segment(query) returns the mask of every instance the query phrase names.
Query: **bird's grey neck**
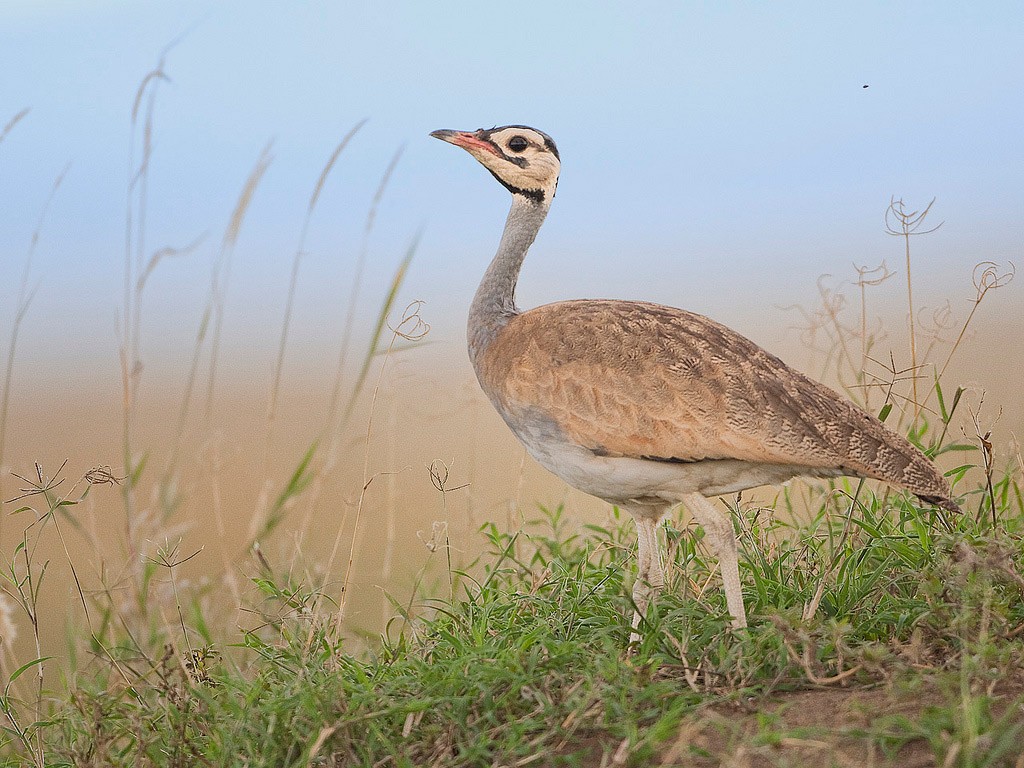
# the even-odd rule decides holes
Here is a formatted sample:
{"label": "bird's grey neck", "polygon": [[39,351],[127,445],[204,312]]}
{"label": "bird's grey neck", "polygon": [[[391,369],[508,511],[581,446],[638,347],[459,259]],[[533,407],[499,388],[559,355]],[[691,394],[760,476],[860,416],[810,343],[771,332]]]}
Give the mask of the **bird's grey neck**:
{"label": "bird's grey neck", "polygon": [[470,357],[475,360],[477,354],[485,348],[518,310],[515,304],[515,289],[522,263],[546,216],[550,205],[549,201],[540,202],[519,194],[513,194],[513,201],[497,253],[483,276],[470,309],[468,320],[468,337]]}

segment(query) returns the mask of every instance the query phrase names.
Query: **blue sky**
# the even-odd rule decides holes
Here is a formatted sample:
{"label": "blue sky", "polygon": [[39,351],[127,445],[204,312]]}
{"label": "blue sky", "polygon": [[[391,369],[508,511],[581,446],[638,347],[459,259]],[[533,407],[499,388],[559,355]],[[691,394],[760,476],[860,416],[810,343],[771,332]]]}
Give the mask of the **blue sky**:
{"label": "blue sky", "polygon": [[564,167],[556,204],[523,274],[519,297],[525,306],[577,295],[646,298],[708,313],[767,343],[767,330],[785,321],[777,306],[812,300],[818,274],[851,275],[850,263],[900,265],[899,245],[882,233],[882,214],[892,194],[916,204],[938,197],[934,215],[944,229],[918,245],[922,293],[967,296],[971,265],[983,259],[1020,261],[1024,229],[1024,11],[1018,3],[552,3],[150,2],[7,0],[0,7],[0,125],[26,106],[32,110],[0,146],[0,339],[12,316],[16,282],[35,223],[54,178],[69,161],[72,166],[50,212],[32,270],[40,289],[25,328],[24,366],[53,357],[116,368],[116,321],[120,301],[130,108],[138,83],[174,38],[157,104],[149,218],[151,247],[183,245],[207,233],[196,253],[165,264],[153,281],[146,308],[151,349],[188,350],[208,284],[209,267],[236,197],[262,148],[273,139],[273,158],[239,241],[227,320],[231,340],[270,347],[281,319],[287,278],[309,192],[334,145],[358,120],[370,118],[338,162],[312,224],[300,284],[296,339],[313,350],[337,337],[364,217],[381,174],[398,147],[405,147],[372,236],[364,315],[376,308],[377,296],[416,230],[425,230],[404,294],[425,300],[436,343],[460,345],[462,312],[499,238],[508,194],[467,156],[426,136],[430,130],[527,122],[555,137]]}

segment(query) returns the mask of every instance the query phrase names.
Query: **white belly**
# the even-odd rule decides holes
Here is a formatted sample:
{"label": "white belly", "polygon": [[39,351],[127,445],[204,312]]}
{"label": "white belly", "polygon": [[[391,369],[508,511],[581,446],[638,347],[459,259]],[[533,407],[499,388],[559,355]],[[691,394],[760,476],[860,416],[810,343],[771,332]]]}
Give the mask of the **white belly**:
{"label": "white belly", "polygon": [[736,492],[757,486],[782,483],[800,475],[827,476],[835,473],[798,465],[762,464],[730,459],[697,461],[681,463],[624,457],[599,456],[587,449],[567,442],[548,425],[542,423],[521,424],[513,430],[533,458],[544,467],[573,487],[612,503],[622,503],[657,499],[676,503],[684,495],[694,493],[710,496]]}

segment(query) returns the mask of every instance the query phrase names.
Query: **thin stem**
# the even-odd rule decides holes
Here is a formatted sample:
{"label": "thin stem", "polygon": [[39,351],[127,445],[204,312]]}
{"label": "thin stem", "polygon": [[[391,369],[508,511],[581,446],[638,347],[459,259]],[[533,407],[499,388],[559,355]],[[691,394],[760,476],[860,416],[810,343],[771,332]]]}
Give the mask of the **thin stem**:
{"label": "thin stem", "polygon": [[[911,361],[911,367],[916,372],[918,367],[917,360],[916,345],[915,314],[913,300],[911,265],[910,232],[906,232],[905,237],[905,253],[906,273],[909,319],[909,330]],[[920,412],[921,405],[918,397],[917,386],[917,378],[915,374],[912,378],[912,386],[913,400],[915,409],[914,418],[916,420]]]}

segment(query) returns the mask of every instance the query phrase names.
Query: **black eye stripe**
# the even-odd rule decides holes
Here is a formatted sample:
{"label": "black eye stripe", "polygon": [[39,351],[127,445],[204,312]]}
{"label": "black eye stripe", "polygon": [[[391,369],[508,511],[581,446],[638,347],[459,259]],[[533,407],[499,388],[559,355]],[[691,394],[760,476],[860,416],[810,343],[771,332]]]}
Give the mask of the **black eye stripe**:
{"label": "black eye stripe", "polygon": [[518,124],[514,124],[498,127],[494,127],[490,129],[481,129],[477,132],[481,138],[490,140],[494,134],[508,130],[527,130],[531,131],[539,136],[544,148],[557,158],[560,158],[558,149],[551,137],[535,128],[529,126]]}

